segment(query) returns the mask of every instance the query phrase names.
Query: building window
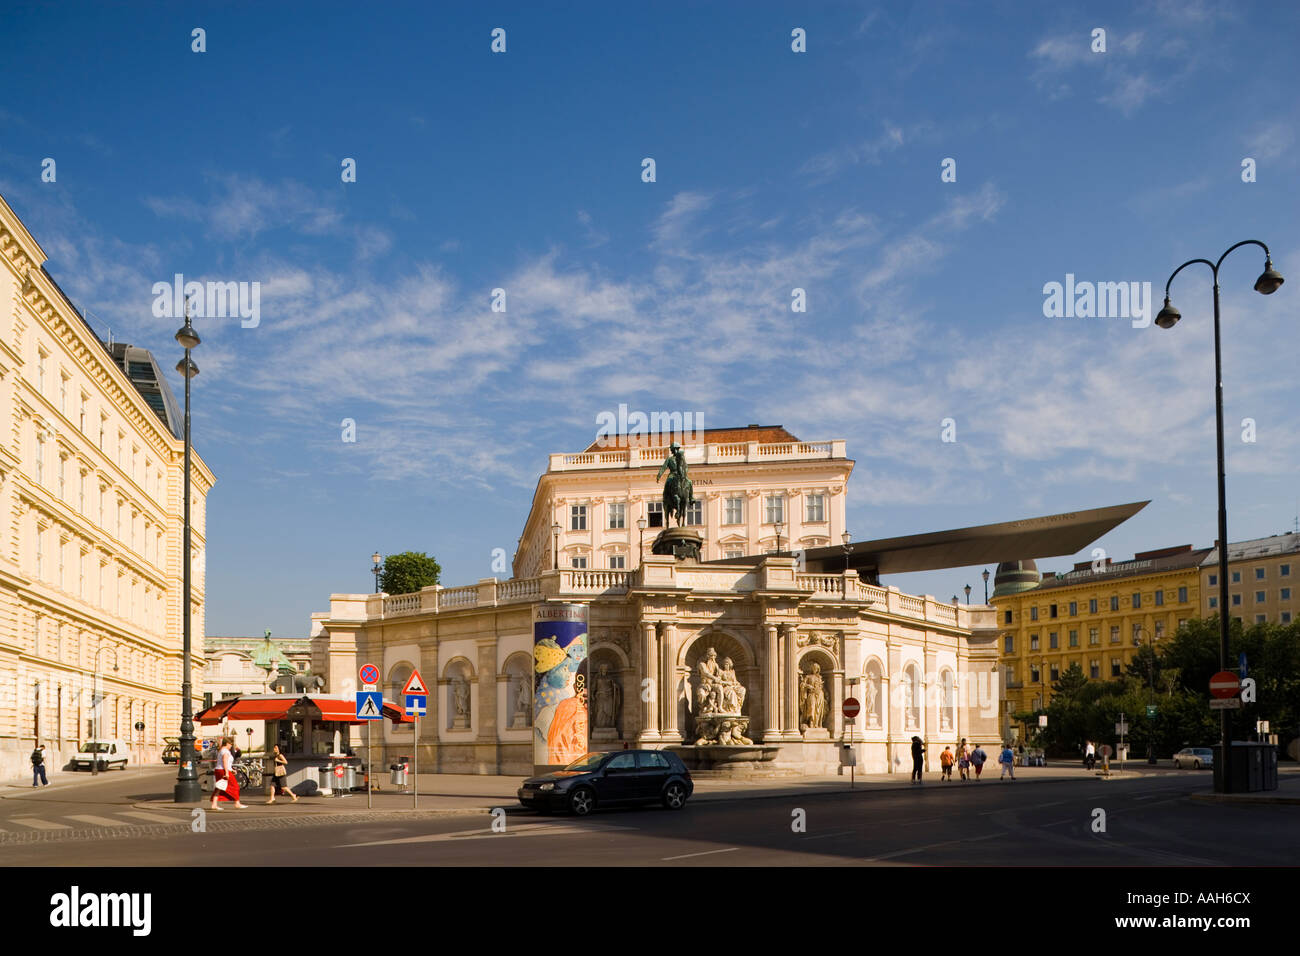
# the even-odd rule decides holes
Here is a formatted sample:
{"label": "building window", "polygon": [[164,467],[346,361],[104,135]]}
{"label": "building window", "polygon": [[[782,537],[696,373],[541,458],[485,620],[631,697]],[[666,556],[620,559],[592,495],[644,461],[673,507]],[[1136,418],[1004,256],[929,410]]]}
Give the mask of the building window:
{"label": "building window", "polygon": [[69,379],[67,375],[60,372],[60,386],[59,405],[60,413],[66,417],[67,413],[67,390]]}
{"label": "building window", "polygon": [[1178,603],[1186,603],[1188,600],[1188,591],[1187,587],[1183,586],[1178,588]]}
{"label": "building window", "polygon": [[1280,588],[1280,599],[1285,601],[1286,600],[1290,600],[1291,596],[1291,588]]}
{"label": "building window", "polygon": [[724,524],[741,524],[744,520],[744,499],[741,497],[730,497],[725,499],[724,504]]}
{"label": "building window", "polygon": [[1279,568],[1279,576],[1286,577],[1290,576],[1290,564],[1281,564]]}
{"label": "building window", "polygon": [[1111,677],[1117,677],[1121,676],[1121,660],[1118,658],[1111,658]]}
{"label": "building window", "polygon": [[1030,670],[1030,683],[1038,683],[1040,679],[1040,671],[1038,665],[1031,665]]}
{"label": "building window", "polygon": [[1034,606],[1030,608],[1030,621],[1038,621],[1038,608]]}
{"label": "building window", "polygon": [[1266,591],[1256,591],[1255,594],[1255,603],[1264,603],[1266,599]]}
{"label": "building window", "polygon": [[743,552],[741,551],[730,550],[730,551],[725,552],[725,557],[730,559],[731,558],[740,558],[744,556]]}
{"label": "building window", "polygon": [[1118,596],[1111,596],[1110,601],[1110,610],[1113,612],[1119,610],[1119,600]]}
{"label": "building window", "polygon": [[1217,608],[1218,604],[1218,600],[1217,596],[1211,596],[1208,600],[1208,604],[1209,608],[1213,609]]}
{"label": "building window", "polygon": [[696,500],[691,503],[686,512],[686,524],[698,526],[703,524],[702,501]]}
{"label": "building window", "polygon": [[664,513],[662,501],[652,501],[647,504],[648,527],[663,527],[665,523],[664,520]]}
{"label": "building window", "polygon": [[1068,635],[1069,647],[1073,648],[1077,648],[1079,644],[1079,633],[1077,629],[1070,630]]}
{"label": "building window", "polygon": [[1097,599],[1089,599],[1089,613],[1094,614],[1098,613],[1098,603]]}
{"label": "building window", "polygon": [[626,506],[624,502],[613,502],[609,504],[608,511],[609,518],[608,525],[609,529],[624,529],[626,526]]}
{"label": "building window", "polygon": [[1059,641],[1058,632],[1050,632],[1049,637],[1049,649],[1055,650],[1059,648]]}
{"label": "building window", "polygon": [[1049,607],[1049,618],[1054,619],[1058,617],[1058,606],[1055,604],[1051,604]]}
{"label": "building window", "polygon": [[1132,638],[1135,646],[1140,643],[1142,631],[1142,626],[1139,622],[1132,625]]}
{"label": "building window", "polygon": [[1255,580],[1265,580],[1265,568],[1255,568]]}
{"label": "building window", "polygon": [[1291,623],[1292,617],[1292,613],[1288,611],[1283,611],[1281,614],[1281,624],[1287,624]]}
{"label": "building window", "polygon": [[1156,589],[1154,596],[1154,604],[1157,606],[1163,606],[1164,602],[1164,596],[1163,589]]}
{"label": "building window", "polygon": [[572,569],[587,569],[587,558],[584,556],[574,556],[572,559]]}
{"label": "building window", "polygon": [[1078,607],[1077,602],[1069,602],[1069,616],[1077,616],[1078,612]]}
{"label": "building window", "polygon": [[1241,594],[1232,594],[1232,606],[1241,606]]}
{"label": "building window", "polygon": [[1266,622],[1266,615],[1262,614],[1256,614],[1256,624],[1262,624]]}
{"label": "building window", "polygon": [[1154,629],[1155,639],[1158,640],[1164,635],[1164,621],[1158,619],[1154,624]]}
{"label": "building window", "polygon": [[1120,628],[1117,624],[1110,627],[1110,644],[1116,644],[1120,643],[1121,636],[1120,633]]}
{"label": "building window", "polygon": [[1132,594],[1132,608],[1141,608],[1141,597],[1140,593],[1136,592]]}
{"label": "building window", "polygon": [[1232,571],[1231,582],[1234,583],[1240,583],[1241,579],[1241,575],[1240,571]]}
{"label": "building window", "polygon": [[1050,680],[1054,682],[1058,681],[1060,676],[1059,666],[1053,663],[1050,667]]}
{"label": "building window", "polygon": [[1210,574],[1208,577],[1208,582],[1209,586],[1217,586],[1217,574]]}
{"label": "building window", "polygon": [[36,440],[36,480],[38,484],[44,485],[44,459],[45,455],[44,446],[44,438],[38,434]]}
{"label": "building window", "polygon": [[572,505],[571,509],[569,530],[587,530],[587,506],[585,505]]}
{"label": "building window", "polygon": [[1188,618],[1178,618],[1178,629],[1180,630],[1184,628],[1188,622]]}
{"label": "building window", "polygon": [[1004,653],[1009,654],[1014,653],[1014,637],[1011,635],[1004,635]]}
{"label": "building window", "polygon": [[1089,642],[1090,646],[1099,645],[1100,641],[1099,636],[1099,628],[1093,627],[1089,629]]}
{"label": "building window", "polygon": [[1091,660],[1089,667],[1089,677],[1093,679],[1099,678],[1100,668],[1100,662],[1097,660]]}
{"label": "building window", "polygon": [[806,509],[805,522],[821,522],[825,521],[824,512],[824,496],[819,494],[805,496],[806,504]]}
{"label": "building window", "polygon": [[784,496],[766,496],[764,500],[765,504],[765,518],[764,523],[769,524],[784,523],[785,500]]}
{"label": "building window", "polygon": [[1011,624],[1013,620],[1013,614],[1012,610],[1005,610],[1005,624]]}
{"label": "building window", "polygon": [[626,558],[624,555],[618,554],[609,556],[609,567],[613,570],[624,570],[626,567]]}
{"label": "building window", "polygon": [[1030,636],[1030,650],[1035,651],[1039,649],[1039,637],[1036,633]]}
{"label": "building window", "polygon": [[45,374],[46,360],[48,356],[44,350],[38,348],[38,390],[43,397],[45,393]]}

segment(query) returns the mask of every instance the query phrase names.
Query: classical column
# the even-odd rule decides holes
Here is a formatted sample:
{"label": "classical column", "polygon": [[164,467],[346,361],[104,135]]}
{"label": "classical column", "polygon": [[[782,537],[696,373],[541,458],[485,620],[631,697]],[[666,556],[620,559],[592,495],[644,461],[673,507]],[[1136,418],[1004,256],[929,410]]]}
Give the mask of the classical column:
{"label": "classical column", "polygon": [[783,736],[788,739],[802,739],[799,729],[798,694],[798,684],[800,673],[797,661],[797,626],[792,624],[784,624],[785,666],[785,699]]}
{"label": "classical column", "polygon": [[766,650],[765,663],[766,675],[764,711],[765,715],[765,727],[763,735],[764,743],[779,739],[781,730],[780,707],[781,700],[780,691],[780,663],[778,649],[777,624],[765,624],[766,634]]}
{"label": "classical column", "polygon": [[844,681],[844,672],[841,668],[831,671],[830,680],[831,688],[828,703],[831,713],[831,737],[837,741],[843,734],[843,718],[842,709]]}
{"label": "classical column", "polygon": [[641,699],[641,726],[638,736],[638,742],[655,742],[660,739],[659,726],[657,716],[657,702],[660,696],[657,676],[658,672],[656,653],[656,626],[654,622],[641,622],[642,635],[641,648],[642,678],[649,681],[649,700],[645,699],[645,694],[639,685],[634,689]]}
{"label": "classical column", "polygon": [[660,668],[662,687],[663,718],[661,725],[661,739],[667,742],[681,742],[681,737],[677,724],[677,714],[678,708],[677,691],[679,676],[673,663],[675,656],[675,625],[671,622],[663,622],[662,627],[662,636],[661,640],[662,658]]}

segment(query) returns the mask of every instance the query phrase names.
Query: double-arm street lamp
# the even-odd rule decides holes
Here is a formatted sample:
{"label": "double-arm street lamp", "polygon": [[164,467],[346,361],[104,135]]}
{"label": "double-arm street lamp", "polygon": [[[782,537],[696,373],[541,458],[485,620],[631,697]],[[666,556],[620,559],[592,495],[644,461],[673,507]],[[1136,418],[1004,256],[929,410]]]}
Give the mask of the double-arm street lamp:
{"label": "double-arm street lamp", "polygon": [[184,349],[184,358],[175,366],[185,379],[184,412],[183,549],[183,591],[181,609],[183,630],[181,731],[178,758],[178,775],[174,790],[174,803],[198,803],[202,796],[194,756],[194,729],[192,709],[191,664],[191,634],[192,618],[191,595],[191,436],[191,380],[200,371],[191,359],[191,352],[201,341],[191,323],[187,301],[184,326],[174,335],[176,340]]}
{"label": "double-arm street lamp", "polygon": [[[1270,295],[1283,284],[1284,279],[1273,267],[1268,247],[1258,240],[1246,240],[1229,247],[1215,264],[1203,258],[1189,260],[1174,270],[1166,284],[1164,305],[1154,321],[1162,329],[1172,328],[1182,316],[1171,303],[1169,290],[1173,280],[1183,269],[1192,264],[1205,264],[1211,268],[1213,280],[1214,334],[1216,389],[1217,482],[1218,494],[1220,670],[1226,669],[1229,658],[1228,589],[1228,540],[1226,510],[1222,364],[1221,360],[1219,268],[1227,255],[1243,245],[1255,245],[1264,250],[1266,255],[1264,271],[1255,282],[1254,290],[1264,295]],[[1229,728],[1229,710],[1220,711],[1221,721],[1220,729],[1222,772],[1216,771],[1216,782],[1220,784],[1223,792],[1230,792],[1232,788],[1230,769],[1231,747]]]}
{"label": "double-arm street lamp", "polygon": [[[106,649],[111,651],[113,655],[113,669],[116,673],[119,669],[116,648],[111,646],[100,646],[96,651],[92,676],[92,698],[96,697],[95,687],[99,682],[99,668],[100,656]],[[101,732],[101,722],[100,717],[104,697],[102,689],[94,703],[94,731],[92,735],[93,741],[99,741]],[[99,758],[95,756],[92,760],[92,775],[97,774],[99,769]]]}

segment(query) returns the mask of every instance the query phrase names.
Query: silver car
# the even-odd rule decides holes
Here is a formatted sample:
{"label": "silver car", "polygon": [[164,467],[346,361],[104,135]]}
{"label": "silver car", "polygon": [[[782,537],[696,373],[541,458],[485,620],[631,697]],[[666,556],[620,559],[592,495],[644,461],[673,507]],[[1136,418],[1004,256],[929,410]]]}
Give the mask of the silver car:
{"label": "silver car", "polygon": [[1174,768],[1181,769],[1188,767],[1194,769],[1213,768],[1213,751],[1209,748],[1193,748],[1189,747],[1179,751],[1173,757]]}

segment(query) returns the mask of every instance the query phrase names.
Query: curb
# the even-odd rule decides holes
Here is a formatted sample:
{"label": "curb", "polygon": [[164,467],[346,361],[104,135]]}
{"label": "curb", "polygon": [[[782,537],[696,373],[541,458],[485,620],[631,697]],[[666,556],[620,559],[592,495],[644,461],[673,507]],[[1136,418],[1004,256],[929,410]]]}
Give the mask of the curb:
{"label": "curb", "polygon": [[1300,805],[1300,796],[1250,796],[1246,795],[1209,793],[1210,794],[1193,794],[1189,795],[1192,800],[1210,803],[1229,803],[1247,805],[1253,804],[1276,805]]}

